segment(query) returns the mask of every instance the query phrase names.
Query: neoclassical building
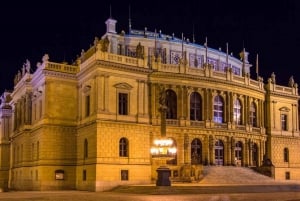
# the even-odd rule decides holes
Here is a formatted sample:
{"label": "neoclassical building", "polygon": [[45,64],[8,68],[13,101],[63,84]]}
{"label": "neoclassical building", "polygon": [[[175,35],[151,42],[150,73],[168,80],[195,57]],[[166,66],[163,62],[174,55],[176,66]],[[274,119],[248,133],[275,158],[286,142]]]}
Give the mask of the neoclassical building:
{"label": "neoclassical building", "polygon": [[[172,180],[188,177],[195,181],[200,178],[202,167],[206,165],[257,167],[262,166],[264,159],[269,158],[273,165],[273,178],[280,180],[300,180],[300,147],[298,101],[298,85],[291,79],[288,86],[277,85],[274,73],[264,82],[263,78],[251,79],[250,74],[251,65],[248,60],[248,53],[243,49],[239,59],[221,50],[211,49],[206,45],[200,45],[186,39],[147,30],[133,30],[130,25],[128,33],[116,31],[116,20],[109,18],[106,22],[106,32],[100,39],[96,37],[92,46],[87,50],[82,52],[74,64],[60,63],[53,62],[46,53],[32,74],[30,62],[26,62],[15,77],[13,90],[3,92],[0,104],[0,189],[33,190],[75,189],[81,190],[102,191],[119,185],[153,183],[157,176],[156,169],[161,165],[169,166]],[[172,160],[158,160],[151,157],[150,150],[153,140],[161,136],[161,121],[159,107],[159,97],[163,89],[166,95],[166,136],[174,140],[178,152]]]}

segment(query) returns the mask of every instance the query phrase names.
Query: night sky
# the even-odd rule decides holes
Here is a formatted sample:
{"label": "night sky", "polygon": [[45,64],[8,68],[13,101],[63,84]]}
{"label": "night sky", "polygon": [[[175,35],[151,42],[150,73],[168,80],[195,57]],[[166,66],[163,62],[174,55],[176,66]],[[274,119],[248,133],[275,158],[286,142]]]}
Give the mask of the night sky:
{"label": "night sky", "polygon": [[6,2],[7,5],[0,5],[0,94],[6,89],[12,91],[14,76],[26,60],[30,59],[32,71],[36,69],[36,63],[41,61],[42,56],[47,53],[53,62],[67,62],[72,63],[80,53],[82,49],[86,50],[93,42],[95,36],[100,37],[106,32],[105,21],[110,15],[117,20],[117,32],[128,31],[129,6],[130,4],[132,28],[143,30],[145,26],[149,31],[160,30],[164,33],[169,35],[173,33],[180,38],[182,33],[191,40],[194,28],[196,43],[203,44],[206,36],[208,40],[208,47],[216,49],[221,47],[224,52],[228,41],[229,46],[229,52],[233,52],[234,57],[238,57],[239,53],[244,48],[250,53],[249,60],[253,65],[251,69],[251,78],[256,78],[255,70],[256,54],[259,54],[259,74],[263,77],[265,82],[272,72],[275,72],[277,83],[287,85],[289,77],[293,75],[296,82],[300,83],[300,34],[300,4],[295,0],[286,0],[281,2],[257,0],[247,1],[234,1],[214,0],[204,1],[196,0],[192,1],[186,0],[179,3],[175,1],[88,1],[69,3],[55,0],[49,1],[39,1],[31,3],[29,1],[17,2],[11,0]]}

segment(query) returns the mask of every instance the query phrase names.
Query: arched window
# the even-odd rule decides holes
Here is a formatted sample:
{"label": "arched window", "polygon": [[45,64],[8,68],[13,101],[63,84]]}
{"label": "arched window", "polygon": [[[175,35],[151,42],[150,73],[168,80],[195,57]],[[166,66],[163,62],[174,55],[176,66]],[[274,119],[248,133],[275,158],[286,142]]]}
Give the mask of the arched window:
{"label": "arched window", "polygon": [[122,157],[128,157],[128,147],[129,149],[128,144],[128,140],[125,138],[121,138],[119,142],[119,156]]}
{"label": "arched window", "polygon": [[202,120],[201,113],[201,98],[199,94],[200,93],[194,92],[192,94],[191,92],[190,99],[190,120],[198,121]]}
{"label": "arched window", "polygon": [[214,99],[214,110],[213,108],[214,116],[214,122],[219,123],[223,123],[223,116],[224,102],[221,96],[219,95],[217,95]]}
{"label": "arched window", "polygon": [[249,119],[250,123],[249,121],[250,125],[253,125],[251,126],[255,127],[257,126],[256,113],[256,107],[253,101],[250,106]]}
{"label": "arched window", "polygon": [[289,152],[288,148],[284,148],[284,162],[289,162]]}
{"label": "arched window", "polygon": [[166,89],[166,104],[168,109],[166,114],[166,118],[169,119],[177,119],[177,98],[176,93],[172,90],[168,89],[167,91]]}
{"label": "arched window", "polygon": [[88,142],[86,138],[84,141],[84,159],[88,158]]}
{"label": "arched window", "polygon": [[191,164],[201,164],[202,162],[202,145],[200,140],[198,139],[194,139],[191,144]]}
{"label": "arched window", "polygon": [[233,120],[235,124],[240,125],[241,123],[241,104],[239,99],[237,99],[234,101],[233,112]]}

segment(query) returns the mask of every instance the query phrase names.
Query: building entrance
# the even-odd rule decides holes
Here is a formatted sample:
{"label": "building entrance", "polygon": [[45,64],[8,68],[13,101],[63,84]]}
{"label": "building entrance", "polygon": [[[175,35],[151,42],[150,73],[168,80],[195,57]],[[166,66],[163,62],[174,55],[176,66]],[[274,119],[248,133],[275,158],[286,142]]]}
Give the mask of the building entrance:
{"label": "building entrance", "polygon": [[241,164],[242,162],[242,144],[240,141],[236,143],[235,146],[235,165],[239,166],[243,165]]}
{"label": "building entrance", "polygon": [[224,146],[222,141],[221,140],[217,140],[215,144],[215,164],[221,166],[224,164]]}

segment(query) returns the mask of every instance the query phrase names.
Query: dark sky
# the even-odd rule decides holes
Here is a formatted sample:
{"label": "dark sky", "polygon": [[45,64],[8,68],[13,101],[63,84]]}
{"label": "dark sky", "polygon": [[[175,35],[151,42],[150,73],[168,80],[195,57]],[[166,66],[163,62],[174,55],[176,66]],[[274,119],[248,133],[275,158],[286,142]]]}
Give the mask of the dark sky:
{"label": "dark sky", "polygon": [[[86,1],[71,3],[64,3],[60,0],[29,2],[30,1],[16,2],[12,0],[6,2],[7,5],[0,6],[0,94],[6,89],[13,90],[13,78],[25,61],[29,58],[33,70],[44,54],[49,53],[50,61],[59,62],[66,61],[70,63],[79,55],[82,48],[86,50],[93,42],[95,36],[101,37],[106,31],[105,20],[110,16],[110,5],[112,17],[118,21],[117,26],[118,34],[122,30],[128,31],[129,4],[131,9],[132,28],[143,30],[146,26],[150,31],[159,30],[166,34],[173,34],[180,38],[182,31],[186,37],[192,39],[193,27],[197,44],[203,44],[207,35],[209,47],[217,49],[221,47],[225,51],[227,41],[229,45],[229,50],[236,58],[244,46],[249,53],[249,60],[254,66],[256,54],[259,53],[259,70],[265,81],[274,70],[278,84],[287,85],[289,77],[293,75],[296,82],[300,80],[300,34],[300,4],[297,0],[271,1],[256,0],[248,1],[235,1],[213,0],[204,1],[196,0],[186,0],[179,3],[175,1]],[[251,67],[251,76],[255,79],[255,67]]]}

